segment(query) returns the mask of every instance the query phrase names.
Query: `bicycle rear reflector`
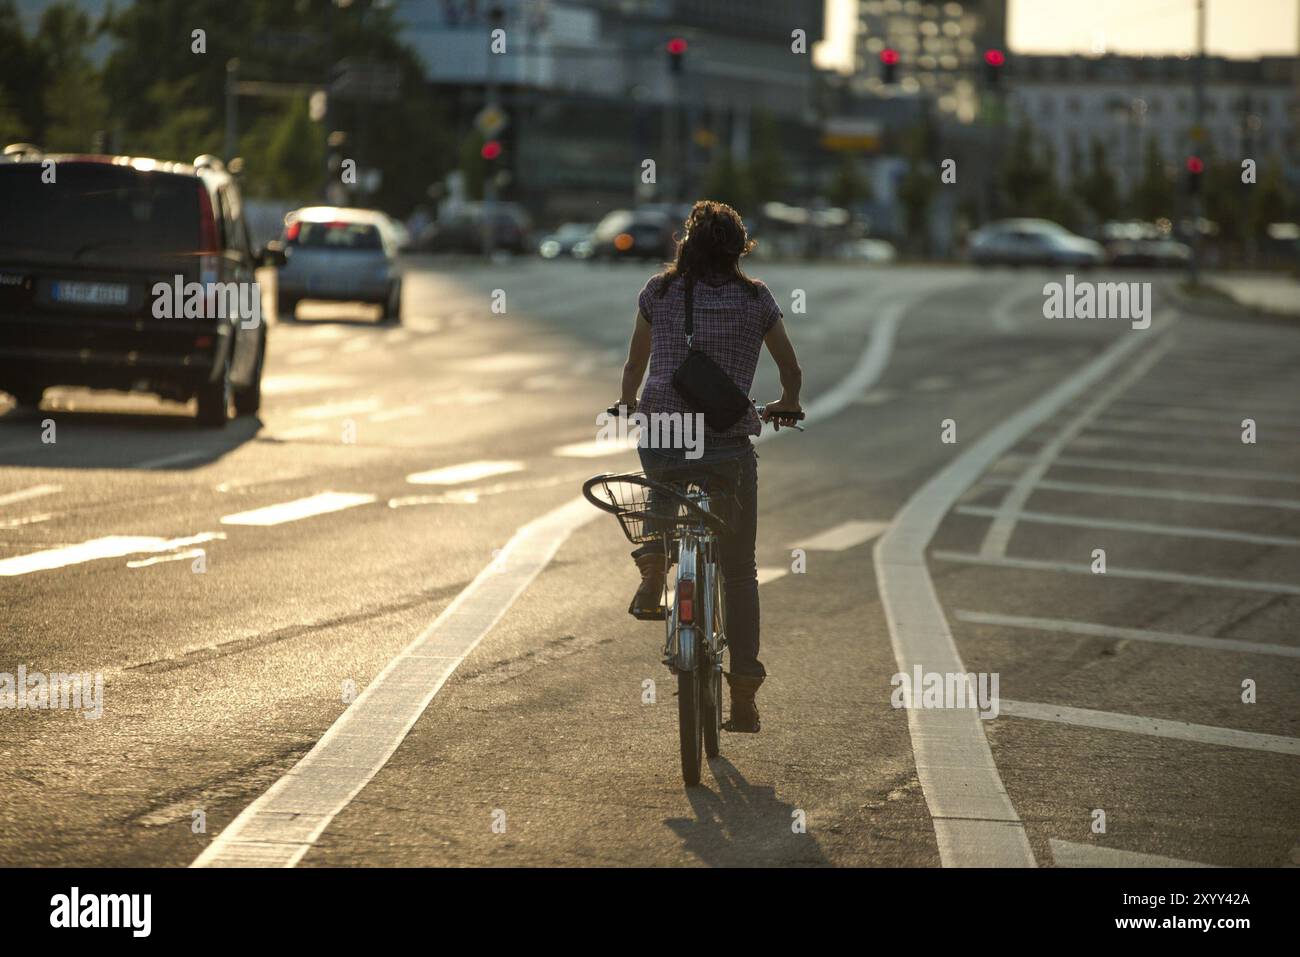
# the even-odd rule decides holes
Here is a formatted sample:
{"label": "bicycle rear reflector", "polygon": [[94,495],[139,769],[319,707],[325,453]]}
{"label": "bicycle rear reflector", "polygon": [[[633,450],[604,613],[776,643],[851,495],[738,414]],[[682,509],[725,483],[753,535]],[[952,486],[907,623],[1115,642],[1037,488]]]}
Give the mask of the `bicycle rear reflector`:
{"label": "bicycle rear reflector", "polygon": [[690,580],[679,581],[677,587],[677,599],[678,621],[683,624],[694,624],[694,582]]}

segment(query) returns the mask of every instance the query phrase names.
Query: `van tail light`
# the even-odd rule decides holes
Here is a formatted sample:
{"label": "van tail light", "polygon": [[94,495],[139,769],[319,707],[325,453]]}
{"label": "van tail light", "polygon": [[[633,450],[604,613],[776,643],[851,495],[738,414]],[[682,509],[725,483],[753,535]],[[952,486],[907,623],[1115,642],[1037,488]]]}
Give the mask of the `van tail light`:
{"label": "van tail light", "polygon": [[220,246],[216,221],[210,195],[204,185],[200,183],[198,189],[199,217],[199,251],[200,281],[205,284],[217,281],[219,261]]}
{"label": "van tail light", "polygon": [[678,582],[676,595],[677,615],[680,624],[694,624],[694,582],[688,579]]}

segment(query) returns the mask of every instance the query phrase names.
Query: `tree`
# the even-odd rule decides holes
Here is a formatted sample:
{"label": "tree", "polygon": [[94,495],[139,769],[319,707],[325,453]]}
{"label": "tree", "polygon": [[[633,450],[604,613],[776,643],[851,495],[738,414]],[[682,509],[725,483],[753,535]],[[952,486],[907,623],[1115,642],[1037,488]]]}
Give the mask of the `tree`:
{"label": "tree", "polygon": [[1105,143],[1099,138],[1094,137],[1090,145],[1090,164],[1085,174],[1077,181],[1076,190],[1079,197],[1097,222],[1111,221],[1118,217],[1120,209],[1120,200],[1117,180],[1110,168]]}
{"label": "tree", "polygon": [[730,150],[724,147],[718,150],[706,176],[704,186],[704,193],[707,198],[722,202],[743,213],[749,210],[754,198],[754,190],[747,170],[740,164],[736,163]]}
{"label": "tree", "polygon": [[61,3],[47,8],[41,18],[34,45],[51,78],[44,97],[44,127],[40,134],[41,145],[48,150],[65,152],[88,151],[97,146],[97,137],[106,127],[107,105],[98,74],[90,62],[86,50],[94,36],[88,15],[69,5]]}
{"label": "tree", "polygon": [[767,110],[756,110],[753,116],[753,139],[749,170],[749,177],[755,198],[761,202],[782,200],[789,186],[789,178],[786,166],[784,150],[776,120]]}
{"label": "tree", "polygon": [[860,172],[858,158],[851,152],[846,151],[840,153],[837,171],[829,191],[829,199],[836,206],[851,209],[858,204],[870,200],[871,194],[870,185]]}
{"label": "tree", "polygon": [[1158,144],[1153,136],[1148,142],[1144,157],[1142,177],[1134,188],[1129,204],[1140,219],[1152,221],[1162,218],[1176,219],[1177,186],[1163,158]]}

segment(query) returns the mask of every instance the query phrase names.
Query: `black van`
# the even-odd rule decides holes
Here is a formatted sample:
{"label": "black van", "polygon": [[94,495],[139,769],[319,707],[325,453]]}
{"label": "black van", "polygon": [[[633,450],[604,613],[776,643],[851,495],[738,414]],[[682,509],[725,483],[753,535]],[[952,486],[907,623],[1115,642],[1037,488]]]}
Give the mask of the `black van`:
{"label": "black van", "polygon": [[246,303],[256,300],[255,268],[284,262],[278,242],[256,252],[251,248],[237,185],[215,157],[202,156],[191,165],[121,156],[48,155],[22,143],[7,148],[0,164],[0,386],[24,406],[38,406],[45,388],[56,385],[144,391],[183,402],[195,396],[199,423],[222,428],[231,410],[245,415],[258,411],[267,337],[259,302],[251,316],[230,308],[242,290]]}

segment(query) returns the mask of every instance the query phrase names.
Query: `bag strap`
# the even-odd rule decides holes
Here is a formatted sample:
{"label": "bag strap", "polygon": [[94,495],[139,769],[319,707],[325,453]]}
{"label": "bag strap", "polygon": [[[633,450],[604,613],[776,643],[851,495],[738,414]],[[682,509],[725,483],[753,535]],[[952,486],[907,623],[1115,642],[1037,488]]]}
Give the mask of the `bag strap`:
{"label": "bag strap", "polygon": [[684,331],[688,349],[692,348],[693,330],[693,281],[686,278],[684,295],[685,301],[685,318]]}

